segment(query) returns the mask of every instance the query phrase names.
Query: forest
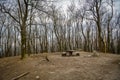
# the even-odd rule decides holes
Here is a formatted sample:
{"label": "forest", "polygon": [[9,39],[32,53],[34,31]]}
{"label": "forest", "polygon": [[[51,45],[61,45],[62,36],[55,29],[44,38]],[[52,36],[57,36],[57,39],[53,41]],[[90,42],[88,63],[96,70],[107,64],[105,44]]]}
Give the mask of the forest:
{"label": "forest", "polygon": [[0,0],[0,80],[120,80],[120,0]]}
{"label": "forest", "polygon": [[63,6],[59,6],[60,1],[54,0],[0,0],[0,57],[5,57],[21,55],[21,59],[25,57],[25,55],[35,54],[47,52],[61,52],[67,50],[78,50],[80,49],[88,52],[92,52],[94,50],[101,52],[110,53],[120,54],[120,11],[115,9],[115,5],[114,0],[80,0],[76,3],[74,0],[70,2],[70,3],[65,10]]}

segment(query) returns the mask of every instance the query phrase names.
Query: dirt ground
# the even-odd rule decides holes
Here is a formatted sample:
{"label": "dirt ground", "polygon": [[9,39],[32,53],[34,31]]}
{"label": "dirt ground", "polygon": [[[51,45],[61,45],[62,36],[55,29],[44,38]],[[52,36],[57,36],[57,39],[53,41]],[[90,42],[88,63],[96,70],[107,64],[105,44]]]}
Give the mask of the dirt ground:
{"label": "dirt ground", "polygon": [[[0,59],[0,80],[14,80],[14,78],[23,74],[27,72],[28,74],[21,77],[19,80],[120,80],[120,55],[110,54],[106,54],[100,53],[100,56],[98,57],[90,57],[89,55],[93,54],[92,53],[82,52],[80,52],[80,56],[64,57],[62,57],[60,53],[53,53],[45,54],[33,55],[30,57],[25,58],[27,59],[22,60],[21,61],[19,56],[15,57],[3,58]],[[51,62],[47,62],[44,58],[45,55],[47,55],[50,61]]]}

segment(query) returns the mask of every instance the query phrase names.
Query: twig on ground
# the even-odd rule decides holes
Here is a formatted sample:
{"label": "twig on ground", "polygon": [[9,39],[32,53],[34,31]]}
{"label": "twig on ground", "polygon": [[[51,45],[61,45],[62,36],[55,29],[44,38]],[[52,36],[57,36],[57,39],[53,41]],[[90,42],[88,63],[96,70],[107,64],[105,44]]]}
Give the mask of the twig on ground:
{"label": "twig on ground", "polygon": [[23,73],[19,75],[18,76],[13,78],[12,80],[17,80],[22,77],[29,74],[31,72],[27,72]]}

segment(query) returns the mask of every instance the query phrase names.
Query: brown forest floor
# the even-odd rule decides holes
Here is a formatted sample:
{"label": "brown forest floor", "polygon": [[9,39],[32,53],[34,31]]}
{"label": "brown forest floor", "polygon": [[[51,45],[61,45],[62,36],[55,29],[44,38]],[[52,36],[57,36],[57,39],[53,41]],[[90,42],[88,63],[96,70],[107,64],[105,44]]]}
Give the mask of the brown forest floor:
{"label": "brown forest floor", "polygon": [[0,80],[13,80],[13,78],[17,76],[26,72],[28,72],[30,73],[20,78],[19,80],[120,80],[120,55],[110,54],[106,54],[100,53],[100,56],[98,57],[88,57],[91,53],[84,52],[80,52],[80,56],[68,57],[63,57],[58,53],[48,54],[47,53],[48,57],[50,60],[50,62],[45,61],[43,57],[43,56],[47,54],[44,54],[38,55],[33,55],[30,57],[25,58],[27,59],[22,60],[21,61],[19,56],[15,57],[1,58],[0,61]]}

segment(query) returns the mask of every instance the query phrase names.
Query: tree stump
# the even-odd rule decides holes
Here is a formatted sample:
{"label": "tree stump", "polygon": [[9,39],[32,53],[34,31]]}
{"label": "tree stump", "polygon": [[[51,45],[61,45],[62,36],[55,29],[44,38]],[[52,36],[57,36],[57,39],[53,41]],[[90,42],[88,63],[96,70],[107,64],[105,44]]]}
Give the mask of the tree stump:
{"label": "tree stump", "polygon": [[76,56],[80,56],[80,54],[78,53],[76,53]]}
{"label": "tree stump", "polygon": [[66,56],[66,52],[64,52],[63,51],[62,56]]}

